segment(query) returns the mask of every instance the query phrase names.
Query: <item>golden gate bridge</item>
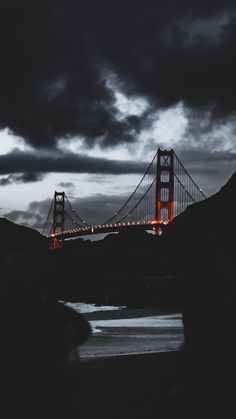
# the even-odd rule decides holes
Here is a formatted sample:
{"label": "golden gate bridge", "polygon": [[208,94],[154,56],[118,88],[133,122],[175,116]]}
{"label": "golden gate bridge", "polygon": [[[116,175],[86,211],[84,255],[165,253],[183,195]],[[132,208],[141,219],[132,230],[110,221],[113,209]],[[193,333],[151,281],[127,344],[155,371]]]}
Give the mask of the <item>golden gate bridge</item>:
{"label": "golden gate bridge", "polygon": [[188,205],[206,199],[205,195],[192,178],[179,159],[173,149],[169,150],[161,150],[159,147],[156,153],[137,186],[129,197],[117,211],[108,219],[99,224],[91,225],[80,216],[78,210],[74,209],[68,199],[65,192],[59,192],[55,191],[44,227],[42,233],[50,238],[50,248],[55,249],[62,246],[64,240],[75,237],[89,235],[113,232],[117,232],[126,229],[138,229],[152,230],[159,235],[168,224],[172,222],[174,218],[185,210]]}

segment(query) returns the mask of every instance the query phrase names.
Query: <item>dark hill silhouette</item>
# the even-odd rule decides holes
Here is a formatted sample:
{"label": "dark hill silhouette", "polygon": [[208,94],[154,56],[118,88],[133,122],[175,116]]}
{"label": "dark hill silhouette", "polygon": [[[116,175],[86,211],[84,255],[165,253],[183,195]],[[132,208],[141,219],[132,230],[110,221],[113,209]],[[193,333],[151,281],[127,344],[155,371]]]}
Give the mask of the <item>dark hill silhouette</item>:
{"label": "dark hill silhouette", "polygon": [[[230,417],[230,412],[234,411],[234,396],[235,388],[234,383],[236,371],[236,336],[235,332],[236,312],[236,269],[235,246],[236,224],[236,172],[219,191],[208,199],[190,206],[169,226],[162,238],[163,244],[169,248],[170,257],[178,262],[178,268],[183,277],[183,317],[186,342],[183,360],[185,367],[182,372],[183,380],[183,391],[185,407],[189,417],[199,417],[204,408],[205,417],[216,415],[216,412],[224,411],[224,417]],[[198,406],[194,413],[191,406]]]}
{"label": "dark hill silhouette", "polygon": [[174,220],[172,224],[168,226],[165,236],[165,240],[169,240],[178,241],[183,244],[186,240],[187,245],[191,244],[194,246],[200,242],[204,246],[205,241],[213,243],[214,248],[216,244],[215,240],[220,241],[221,243],[221,247],[228,243],[232,244],[232,240],[235,234],[236,224],[236,173],[234,173],[227,183],[220,189],[220,191],[205,200],[187,207],[187,209]]}
{"label": "dark hill silhouette", "polygon": [[233,253],[236,230],[236,172],[223,187],[214,195],[201,202],[191,205],[168,226],[162,237],[162,246],[169,252],[171,264],[175,262],[181,272],[192,272],[196,270],[201,272],[209,270],[211,273],[214,269],[218,274],[220,270],[225,275],[227,271],[235,271],[235,262]]}
{"label": "dark hill silhouette", "polygon": [[[170,225],[162,239],[164,246],[168,246],[171,257],[178,261],[179,271],[185,276],[185,286],[184,290],[186,294],[185,303],[186,312],[186,333],[188,333],[187,320],[190,314],[194,313],[198,316],[198,308],[200,303],[202,312],[207,311],[210,304],[212,311],[212,316],[219,312],[218,307],[222,307],[226,312],[235,306],[236,308],[236,270],[235,247],[236,223],[236,172],[223,187],[215,194],[209,198],[203,201],[190,206]],[[205,316],[206,312],[202,317],[202,323],[206,322]],[[191,323],[191,333],[193,333],[193,326]]]}
{"label": "dark hill silhouette", "polygon": [[16,224],[4,218],[0,218],[0,235],[1,239],[0,244],[0,258],[8,255],[12,253],[21,252],[32,252],[42,250],[47,248],[47,239],[41,235],[38,231],[21,225]]}

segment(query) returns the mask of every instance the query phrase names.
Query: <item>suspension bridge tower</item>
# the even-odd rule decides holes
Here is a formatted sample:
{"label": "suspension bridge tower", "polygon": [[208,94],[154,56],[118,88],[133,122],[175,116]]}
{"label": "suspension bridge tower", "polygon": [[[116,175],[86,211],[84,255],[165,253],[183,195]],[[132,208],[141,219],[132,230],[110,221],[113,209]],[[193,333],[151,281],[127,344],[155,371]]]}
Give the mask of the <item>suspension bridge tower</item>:
{"label": "suspension bridge tower", "polygon": [[[164,221],[168,222],[168,223],[172,221],[174,217],[174,153],[173,149],[169,150],[162,150],[158,147],[157,158],[157,164],[156,187],[156,211],[155,218],[158,223],[162,223]],[[155,231],[159,236],[163,230],[161,228],[157,227]]]}
{"label": "suspension bridge tower", "polygon": [[53,231],[52,238],[53,236],[52,248],[55,249],[62,247],[62,241],[63,239],[59,241],[56,237],[57,232],[64,233],[65,227],[65,192],[59,192],[55,191],[54,196],[53,218]]}

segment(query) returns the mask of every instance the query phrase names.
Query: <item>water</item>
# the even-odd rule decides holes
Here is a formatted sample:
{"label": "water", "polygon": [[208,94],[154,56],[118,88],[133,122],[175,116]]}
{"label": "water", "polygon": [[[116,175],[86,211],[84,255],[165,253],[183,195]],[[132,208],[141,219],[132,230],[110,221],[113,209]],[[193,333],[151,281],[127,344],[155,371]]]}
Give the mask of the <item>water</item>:
{"label": "water", "polygon": [[169,328],[182,328],[183,324],[182,323],[181,314],[174,314],[172,315],[164,315],[143,317],[124,319],[99,320],[92,321],[90,322],[92,325],[95,333],[99,331],[99,328],[115,328],[113,327],[122,328],[160,328],[164,329]]}
{"label": "water", "polygon": [[82,303],[77,303],[79,302],[73,303],[69,303],[69,302],[65,304],[73,308],[81,313],[88,313],[105,311],[109,311],[120,310],[125,308],[125,306],[103,306],[105,305],[98,306],[94,304]]}
{"label": "water", "polygon": [[88,318],[93,330],[92,335],[86,343],[80,347],[80,354],[82,358],[91,358],[138,354],[172,351],[178,350],[183,342],[183,326],[181,313],[170,313],[160,314],[159,310],[151,309],[139,309],[133,310],[122,307],[108,306],[96,306],[91,304],[79,303],[67,303],[72,307],[82,313]]}

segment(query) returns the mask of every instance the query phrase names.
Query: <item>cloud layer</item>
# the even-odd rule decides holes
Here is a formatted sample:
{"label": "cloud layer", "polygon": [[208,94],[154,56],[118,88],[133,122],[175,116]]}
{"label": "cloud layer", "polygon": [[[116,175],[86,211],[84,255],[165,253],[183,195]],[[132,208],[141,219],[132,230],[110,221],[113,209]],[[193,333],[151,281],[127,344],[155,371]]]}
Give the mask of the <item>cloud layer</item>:
{"label": "cloud layer", "polygon": [[118,160],[113,160],[91,157],[84,155],[80,155],[73,153],[59,151],[50,153],[36,153],[31,151],[26,152],[15,149],[10,153],[6,155],[0,156],[0,174],[2,175],[14,173],[25,173],[20,176],[8,176],[2,183],[5,181],[10,183],[12,180],[26,182],[40,180],[43,173],[55,172],[64,173],[62,172],[73,173],[109,174],[141,174],[147,169],[147,163],[143,162],[126,161]]}
{"label": "cloud layer", "polygon": [[236,51],[235,47],[236,39],[235,25],[236,21],[235,2],[230,0],[181,0],[177,2],[173,0],[99,0],[37,0],[33,2],[29,0],[0,0],[1,23],[0,28],[0,47],[1,55],[0,78],[0,126],[9,128],[36,148],[54,146],[58,139],[81,135],[91,147],[99,137],[104,147],[124,143],[134,142],[140,129],[140,117],[130,115],[118,119],[115,94],[109,83],[112,73],[120,81],[123,92],[130,97],[142,96],[148,99],[151,107],[168,107],[182,100],[187,106],[198,110],[211,109],[216,118],[220,115],[231,115],[236,109],[235,81]]}

